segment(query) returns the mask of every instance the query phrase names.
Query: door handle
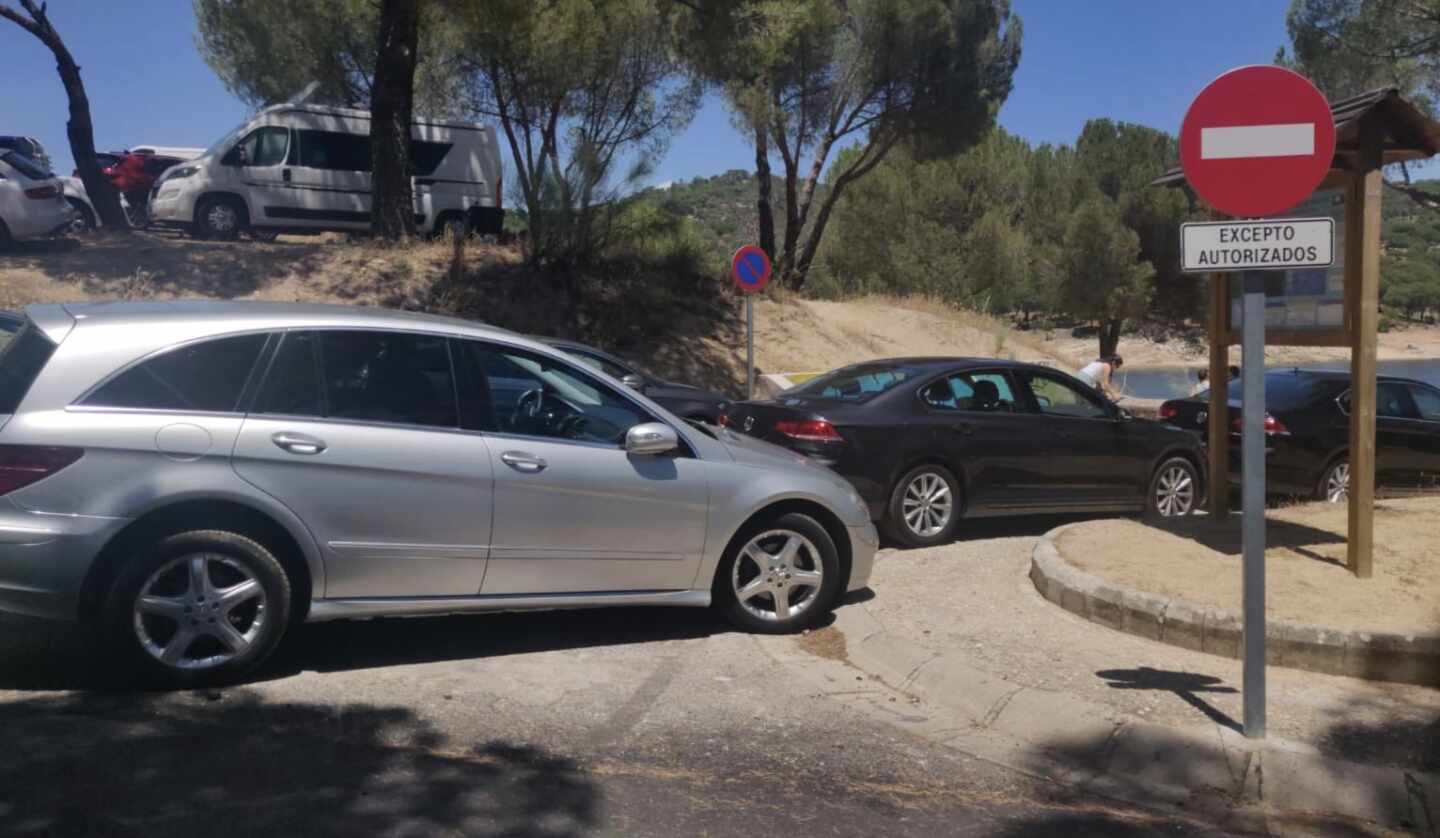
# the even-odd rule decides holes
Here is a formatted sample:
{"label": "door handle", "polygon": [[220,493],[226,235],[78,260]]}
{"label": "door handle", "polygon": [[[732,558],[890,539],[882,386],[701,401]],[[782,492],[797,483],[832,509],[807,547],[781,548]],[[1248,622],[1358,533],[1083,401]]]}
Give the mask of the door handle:
{"label": "door handle", "polygon": [[323,440],[308,435],[291,432],[278,432],[271,436],[273,444],[290,453],[302,455],[313,455],[323,452],[327,447]]}
{"label": "door handle", "polygon": [[537,473],[545,469],[547,464],[544,459],[525,452],[507,451],[500,455],[501,461],[515,470],[526,473]]}
{"label": "door handle", "polygon": [[291,169],[287,168],[282,170],[282,177],[283,181],[287,183],[291,182],[292,178],[292,174]]}

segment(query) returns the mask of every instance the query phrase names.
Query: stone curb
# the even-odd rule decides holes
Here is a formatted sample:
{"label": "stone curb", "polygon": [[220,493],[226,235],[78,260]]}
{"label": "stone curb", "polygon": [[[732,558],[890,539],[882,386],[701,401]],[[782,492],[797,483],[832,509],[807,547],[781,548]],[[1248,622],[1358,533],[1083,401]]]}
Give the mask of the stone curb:
{"label": "stone curb", "polygon": [[[1058,551],[1057,540],[1072,524],[1054,529],[1041,538],[1032,555],[1030,579],[1043,598],[1085,619],[1124,632],[1192,650],[1240,659],[1242,619],[1234,612],[1191,604],[1182,600],[1119,587],[1074,568]],[[1318,626],[1273,620],[1267,622],[1266,659],[1270,665],[1373,680],[1440,686],[1440,635],[1345,631]]]}

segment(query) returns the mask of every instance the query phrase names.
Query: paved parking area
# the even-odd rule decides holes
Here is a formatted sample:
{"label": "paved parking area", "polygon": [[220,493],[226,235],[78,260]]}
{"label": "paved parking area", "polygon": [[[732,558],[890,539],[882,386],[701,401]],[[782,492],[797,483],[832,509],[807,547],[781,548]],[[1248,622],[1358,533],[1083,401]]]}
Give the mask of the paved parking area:
{"label": "paved parking area", "polygon": [[[0,835],[589,835],[724,835],[782,830],[839,835],[1027,834],[1070,830],[1114,834],[1200,834],[1208,830],[1187,820],[1098,799],[921,740],[821,693],[765,649],[767,641],[730,632],[702,611],[626,610],[339,623],[301,627],[256,682],[222,690],[144,693],[105,681],[76,633],[25,620],[0,621],[0,724],[8,757],[0,761]],[[858,674],[854,689],[903,702]]]}

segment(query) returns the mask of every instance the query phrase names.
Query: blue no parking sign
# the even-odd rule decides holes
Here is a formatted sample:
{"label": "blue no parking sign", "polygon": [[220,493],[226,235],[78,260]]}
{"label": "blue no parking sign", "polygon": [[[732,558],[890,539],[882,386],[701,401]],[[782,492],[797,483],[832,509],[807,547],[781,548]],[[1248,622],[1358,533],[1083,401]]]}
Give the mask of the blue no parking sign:
{"label": "blue no parking sign", "polygon": [[732,258],[732,276],[738,288],[746,293],[757,293],[765,288],[771,276],[771,263],[763,249],[754,245],[747,245],[738,249]]}

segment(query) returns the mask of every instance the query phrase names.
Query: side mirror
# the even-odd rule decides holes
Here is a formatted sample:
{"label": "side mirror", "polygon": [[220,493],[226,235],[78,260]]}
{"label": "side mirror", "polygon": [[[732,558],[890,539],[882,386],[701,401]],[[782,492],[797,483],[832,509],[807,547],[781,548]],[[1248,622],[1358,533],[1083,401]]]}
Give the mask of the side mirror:
{"label": "side mirror", "polygon": [[621,382],[628,387],[638,391],[643,391],[645,384],[645,380],[639,375],[634,373],[630,373],[625,375],[621,378]]}
{"label": "side mirror", "polygon": [[679,437],[675,430],[666,424],[651,421],[631,427],[627,432],[625,438],[625,449],[629,454],[644,455],[657,455],[675,450],[679,445]]}

